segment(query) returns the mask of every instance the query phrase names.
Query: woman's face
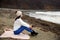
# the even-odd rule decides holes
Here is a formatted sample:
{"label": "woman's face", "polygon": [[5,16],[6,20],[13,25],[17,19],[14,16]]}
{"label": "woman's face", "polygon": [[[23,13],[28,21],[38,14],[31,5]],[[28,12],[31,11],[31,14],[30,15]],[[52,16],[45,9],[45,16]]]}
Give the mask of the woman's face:
{"label": "woman's face", "polygon": [[23,14],[20,16],[23,17]]}

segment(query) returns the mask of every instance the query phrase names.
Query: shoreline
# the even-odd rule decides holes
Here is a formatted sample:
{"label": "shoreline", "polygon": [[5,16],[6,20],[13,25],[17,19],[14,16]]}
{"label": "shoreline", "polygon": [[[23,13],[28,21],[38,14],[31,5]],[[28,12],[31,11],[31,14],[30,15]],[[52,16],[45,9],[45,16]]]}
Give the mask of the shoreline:
{"label": "shoreline", "polygon": [[41,27],[42,29],[40,30],[46,31],[50,31],[57,34],[58,35],[60,35],[60,25],[58,24],[46,21],[39,19],[35,19],[37,18],[30,17],[26,15],[24,15],[22,19],[24,20],[28,20],[26,21],[33,25],[33,27]]}
{"label": "shoreline", "polygon": [[[57,24],[50,22],[39,19],[38,19],[31,17],[30,17],[26,15],[24,15],[22,19],[30,24],[32,24],[34,28],[35,27],[40,27],[41,29],[40,30],[46,31],[50,31],[57,34],[58,35],[60,35],[60,24]],[[16,11],[12,10],[0,10],[0,15],[1,13],[0,17],[2,18],[2,17],[7,18],[6,21],[7,19],[9,20],[5,22],[8,22],[13,23],[13,20],[12,22],[8,19],[12,19],[11,20],[15,18],[14,12]],[[7,26],[11,25],[12,28],[12,24],[6,23],[10,25]],[[3,19],[1,20],[5,21]],[[3,24],[5,25],[4,22]],[[1,23],[2,23],[2,22],[1,21]],[[1,25],[1,24],[0,23],[0,25]]]}

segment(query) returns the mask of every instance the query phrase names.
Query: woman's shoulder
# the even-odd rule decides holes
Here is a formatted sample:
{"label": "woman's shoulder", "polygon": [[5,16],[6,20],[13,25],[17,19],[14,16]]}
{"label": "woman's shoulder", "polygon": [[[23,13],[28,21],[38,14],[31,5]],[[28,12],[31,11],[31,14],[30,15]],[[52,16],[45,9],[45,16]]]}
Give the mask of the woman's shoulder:
{"label": "woman's shoulder", "polygon": [[22,19],[20,18],[16,20],[14,21],[16,22],[22,22]]}
{"label": "woman's shoulder", "polygon": [[15,21],[20,21],[22,19],[20,18]]}

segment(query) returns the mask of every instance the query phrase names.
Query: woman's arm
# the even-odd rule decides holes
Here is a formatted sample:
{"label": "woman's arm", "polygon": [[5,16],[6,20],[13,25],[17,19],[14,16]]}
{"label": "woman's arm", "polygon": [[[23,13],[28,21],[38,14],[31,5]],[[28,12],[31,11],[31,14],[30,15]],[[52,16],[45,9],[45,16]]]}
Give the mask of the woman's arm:
{"label": "woman's arm", "polygon": [[32,26],[25,22],[20,18],[20,21],[22,25],[28,27],[28,28],[32,28]]}

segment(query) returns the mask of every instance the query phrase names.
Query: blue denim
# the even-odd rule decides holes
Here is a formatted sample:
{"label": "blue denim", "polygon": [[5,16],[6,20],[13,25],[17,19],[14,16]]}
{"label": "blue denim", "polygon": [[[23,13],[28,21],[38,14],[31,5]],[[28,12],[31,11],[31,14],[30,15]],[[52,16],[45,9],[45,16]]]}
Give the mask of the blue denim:
{"label": "blue denim", "polygon": [[30,28],[23,26],[21,26],[18,30],[14,31],[15,36],[16,35],[20,34],[23,30],[28,30],[26,31],[30,32],[34,31]]}

